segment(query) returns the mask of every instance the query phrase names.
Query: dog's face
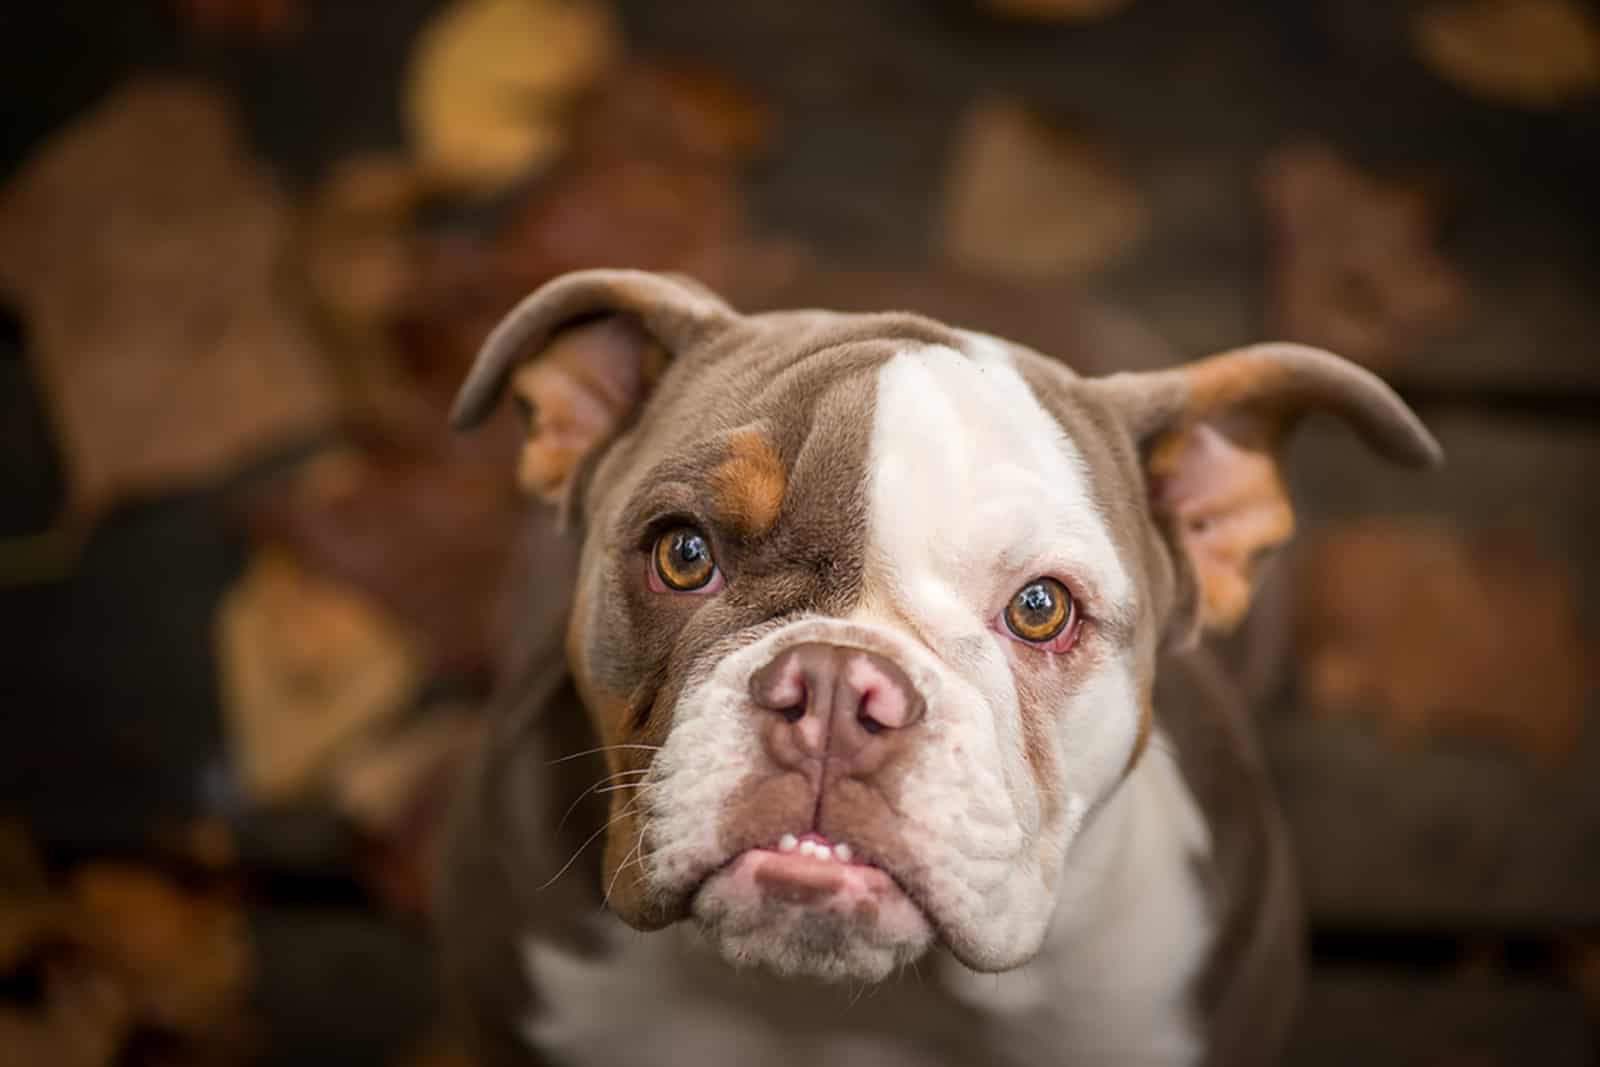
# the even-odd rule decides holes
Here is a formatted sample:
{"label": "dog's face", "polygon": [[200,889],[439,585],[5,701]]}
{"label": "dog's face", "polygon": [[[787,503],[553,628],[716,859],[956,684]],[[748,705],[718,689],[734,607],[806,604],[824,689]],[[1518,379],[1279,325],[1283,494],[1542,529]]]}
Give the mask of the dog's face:
{"label": "dog's face", "polygon": [[1150,681],[1161,642],[1238,621],[1262,555],[1287,536],[1292,522],[1275,459],[1282,436],[1300,413],[1321,406],[1348,417],[1375,445],[1401,460],[1430,460],[1437,447],[1403,405],[1373,377],[1326,354],[1284,345],[1243,351],[1171,371],[1088,380],[1022,347],[908,316],[801,312],[742,317],[692,282],[636,272],[587,272],[557,280],[519,306],[490,340],[457,405],[458,423],[478,419],[508,381],[533,415],[520,469],[525,486],[562,504],[584,541],[568,636],[568,663],[614,777],[601,887],[612,910],[644,930],[692,916],[730,960],[825,977],[881,978],[939,941],[975,970],[1004,970],[1026,961],[1042,944],[1074,838],[1135,764],[1151,729]]}

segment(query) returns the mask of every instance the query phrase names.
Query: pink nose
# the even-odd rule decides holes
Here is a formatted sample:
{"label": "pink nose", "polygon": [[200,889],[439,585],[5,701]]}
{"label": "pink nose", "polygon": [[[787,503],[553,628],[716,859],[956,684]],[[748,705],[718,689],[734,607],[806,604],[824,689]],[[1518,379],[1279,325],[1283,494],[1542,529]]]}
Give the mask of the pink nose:
{"label": "pink nose", "polygon": [[864,650],[822,643],[799,644],[784,651],[752,677],[749,692],[756,707],[770,714],[764,733],[769,751],[780,765],[799,768],[825,759],[847,773],[869,773],[879,767],[901,732],[921,720],[925,704],[901,668],[886,658]]}

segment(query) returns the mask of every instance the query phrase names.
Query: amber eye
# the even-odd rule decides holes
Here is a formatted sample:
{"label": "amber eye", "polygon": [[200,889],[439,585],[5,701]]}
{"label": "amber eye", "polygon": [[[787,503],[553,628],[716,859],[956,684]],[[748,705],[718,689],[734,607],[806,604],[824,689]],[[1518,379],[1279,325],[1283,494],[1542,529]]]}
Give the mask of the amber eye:
{"label": "amber eye", "polygon": [[1013,634],[1022,640],[1032,643],[1048,642],[1058,636],[1072,623],[1076,610],[1072,596],[1060,581],[1047,577],[1041,577],[1033,580],[1019,590],[1009,603],[1004,614],[1006,624]]}
{"label": "amber eye", "polygon": [[706,586],[716,574],[716,567],[709,542],[699,530],[690,526],[681,526],[667,531],[657,539],[653,551],[654,565],[657,575],[667,588],[678,591],[692,591]]}

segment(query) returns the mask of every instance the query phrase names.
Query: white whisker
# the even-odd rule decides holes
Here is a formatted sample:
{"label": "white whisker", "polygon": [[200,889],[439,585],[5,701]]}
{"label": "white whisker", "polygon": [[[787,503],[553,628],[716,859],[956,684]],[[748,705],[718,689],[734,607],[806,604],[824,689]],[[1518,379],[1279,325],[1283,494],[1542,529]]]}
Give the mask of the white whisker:
{"label": "white whisker", "polygon": [[638,743],[623,743],[611,745],[605,745],[574,753],[549,761],[550,766],[586,756],[617,750],[635,750],[660,751],[662,746]]}
{"label": "white whisker", "polygon": [[643,798],[638,798],[614,816],[585,840],[573,855],[548,881],[536,888],[535,893],[546,889],[560,879],[586,849],[591,844],[615,823],[625,817],[634,813]]}
{"label": "white whisker", "polygon": [[630,864],[630,858],[639,853],[642,863],[642,850],[644,834],[641,827],[637,844],[618,866],[602,898],[602,910],[609,905],[609,898],[622,873]]}
{"label": "white whisker", "polygon": [[655,788],[658,783],[642,782],[623,782],[595,790],[596,795],[628,789],[633,789],[642,791]]}
{"label": "white whisker", "polygon": [[575,810],[587,796],[598,791],[605,791],[600,788],[617,779],[627,775],[636,775],[649,773],[647,769],[621,771],[603,777],[579,794],[569,806],[558,823],[557,832],[561,830]]}

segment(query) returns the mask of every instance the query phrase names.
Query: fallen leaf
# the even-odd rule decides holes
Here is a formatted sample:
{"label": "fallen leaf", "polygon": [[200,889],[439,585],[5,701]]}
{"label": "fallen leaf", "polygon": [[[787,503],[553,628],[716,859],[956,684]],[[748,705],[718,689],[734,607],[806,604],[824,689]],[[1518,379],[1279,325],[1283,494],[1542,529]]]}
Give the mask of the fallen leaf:
{"label": "fallen leaf", "polygon": [[487,241],[450,236],[431,241],[423,253],[416,292],[406,308],[404,331],[415,377],[446,405],[488,332],[518,300],[545,282],[566,271],[605,266],[678,271],[694,276],[738,304],[780,285],[794,267],[796,257],[788,245],[750,240],[735,176],[725,169],[683,167],[665,159],[573,160],[533,187],[504,228]]}
{"label": "fallen leaf", "polygon": [[356,826],[372,836],[383,837],[399,833],[407,821],[436,800],[437,782],[450,775],[476,741],[482,729],[481,716],[461,709],[432,709],[415,721],[366,740],[339,760],[332,773],[332,797],[335,807]]}
{"label": "fallen leaf", "polygon": [[224,711],[232,748],[252,797],[269,803],[308,797],[325,785],[323,775],[341,749],[368,728],[403,711],[416,696],[423,676],[415,650],[400,626],[361,592],[310,574],[288,551],[271,546],[259,551],[239,583],[225,595],[216,623]]}
{"label": "fallen leaf", "polygon": [[[492,618],[523,503],[511,478],[520,433],[509,411],[483,434],[452,438],[442,431],[419,447],[376,446],[323,457],[283,490],[263,493],[251,507],[248,522],[256,540],[281,545],[316,586],[330,584],[364,600],[385,620],[380,632],[403,637],[404,646],[421,654],[425,670],[471,684],[481,683],[490,671]],[[398,666],[398,646],[389,637],[377,642],[374,629],[371,650],[388,649],[381,662]]]}
{"label": "fallen leaf", "polygon": [[768,147],[773,139],[772,116],[747,90],[712,69],[680,63],[637,61],[623,65],[604,85],[592,107],[584,109],[576,128],[580,152],[590,157],[675,159],[712,165],[732,163],[758,155]]}
{"label": "fallen leaf", "polygon": [[110,1067],[123,1062],[121,1054],[133,1027],[133,1014],[127,990],[111,975],[94,967],[53,965],[43,967],[40,1003],[23,1007],[0,1002],[0,1066],[15,1067]]}
{"label": "fallen leaf", "polygon": [[1298,145],[1273,153],[1263,168],[1260,186],[1274,245],[1269,292],[1270,331],[1288,339],[1322,346],[1369,366],[1380,368],[1456,322],[1466,308],[1466,283],[1457,271],[1434,247],[1438,206],[1426,187],[1418,182],[1388,181],[1366,174],[1323,145]]}
{"label": "fallen leaf", "polygon": [[426,25],[417,39],[405,90],[404,108],[417,156],[427,173],[442,184],[472,192],[493,191],[555,159],[567,145],[569,121],[575,102],[598,84],[614,62],[618,47],[609,9],[598,0],[457,0]]}
{"label": "fallen leaf", "polygon": [[62,441],[72,517],[90,520],[123,495],[181,488],[223,475],[252,456],[307,436],[337,416],[337,399],[311,336],[275,287],[289,233],[289,207],[273,180],[249,154],[227,102],[206,86],[178,80],[149,80],[128,85],[47,143],[0,194],[0,292],[22,311],[48,409]]}
{"label": "fallen leaf", "polygon": [[231,894],[181,888],[151,870],[127,864],[93,863],[76,870],[68,881],[68,895],[76,910],[74,933],[84,948],[120,979],[140,1025],[152,1026],[210,1044],[231,1046],[243,1039],[248,995],[254,979],[254,956],[244,912]]}
{"label": "fallen leaf", "polygon": [[1085,22],[1103,19],[1119,12],[1131,5],[1132,0],[982,0],[982,6],[993,13],[1011,18],[1071,22]]}
{"label": "fallen leaf", "polygon": [[207,34],[233,34],[265,40],[281,40],[300,27],[303,16],[298,0],[177,0],[176,7],[184,21],[196,31]]}
{"label": "fallen leaf", "polygon": [[1374,519],[1350,523],[1333,530],[1316,545],[1301,573],[1297,630],[1303,685],[1312,704],[1325,712],[1375,715],[1387,737],[1398,744],[1417,743],[1440,734],[1458,734],[1502,743],[1548,766],[1561,762],[1576,746],[1594,681],[1579,620],[1574,577],[1562,562],[1545,557],[1527,538],[1509,534],[1465,534],[1441,525]]}
{"label": "fallen leaf", "polygon": [[[7,824],[0,828],[0,926],[10,930],[19,905],[48,920],[26,943],[0,954],[0,1065],[62,1064],[66,1067],[109,1067],[113,1064],[242,1062],[254,1036],[248,1000],[254,979],[254,955],[235,879],[191,872],[184,881],[146,864],[91,861],[54,880],[48,876],[20,825]],[[158,1062],[141,1056],[153,1046],[163,1050]]]}
{"label": "fallen leaf", "polygon": [[769,292],[792,272],[799,256],[791,244],[750,237],[737,166],[765,147],[772,134],[767,111],[741,87],[700,66],[633,61],[618,68],[565,117],[571,149],[505,199],[488,227],[459,226],[432,232],[422,240],[414,289],[403,302],[400,329],[407,370],[413,383],[443,411],[489,330],[525,294],[563,272],[593,267],[622,266],[689,273],[737,302]]}
{"label": "fallen leaf", "polygon": [[1425,7],[1412,13],[1411,30],[1414,46],[1425,65],[1438,76],[1465,91],[1490,100],[1536,109],[1552,108],[1600,90],[1600,26],[1590,6],[1570,0],[1454,0]]}
{"label": "fallen leaf", "polygon": [[1084,134],[1047,121],[1020,104],[991,100],[972,107],[959,131],[944,193],[943,242],[946,259],[957,266],[1013,280],[1053,280],[1085,273],[1106,265],[1140,239],[1147,227],[1147,210],[1140,193],[1107,146]]}
{"label": "fallen leaf", "polygon": [[419,251],[414,222],[431,192],[419,171],[407,161],[384,156],[355,156],[338,161],[317,185],[303,214],[293,259],[311,314],[353,411],[365,422],[399,431],[418,423],[438,421],[438,410],[421,397],[408,376],[397,335],[400,315],[416,284]]}
{"label": "fallen leaf", "polygon": [[437,853],[456,783],[483,731],[483,718],[475,711],[435,707],[417,721],[374,740],[342,762],[335,772],[335,803],[364,834],[365,844],[358,859],[359,875],[396,913],[425,915],[431,903]]}
{"label": "fallen leaf", "polygon": [[0,820],[0,974],[8,973],[19,965],[43,941],[59,931],[62,918],[61,910],[51,894],[43,864],[24,826],[16,820]]}
{"label": "fallen leaf", "polygon": [[731,243],[742,220],[733,174],[724,171],[678,168],[661,161],[644,158],[577,167],[532,196],[505,235],[506,255],[531,277],[545,277],[606,262],[622,262],[641,269],[671,269],[693,264],[711,249]]}

